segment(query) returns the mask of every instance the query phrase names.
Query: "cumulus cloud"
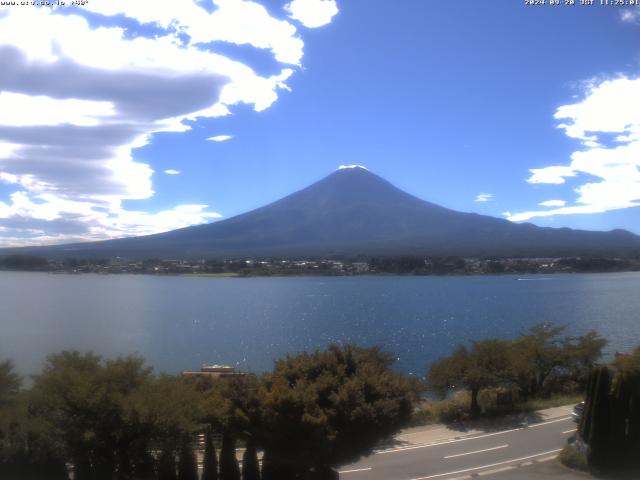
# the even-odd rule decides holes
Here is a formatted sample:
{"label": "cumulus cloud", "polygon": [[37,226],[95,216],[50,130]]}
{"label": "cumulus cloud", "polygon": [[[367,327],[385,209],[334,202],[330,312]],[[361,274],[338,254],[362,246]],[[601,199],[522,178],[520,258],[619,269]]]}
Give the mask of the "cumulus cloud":
{"label": "cumulus cloud", "polygon": [[487,202],[493,199],[494,195],[489,193],[481,193],[477,195],[474,201],[482,203],[483,202]]}
{"label": "cumulus cloud", "polygon": [[163,171],[165,172],[164,173],[168,175],[178,175],[182,172],[181,171],[173,169],[168,169]]}
{"label": "cumulus cloud", "polygon": [[537,183],[544,184],[562,184],[566,182],[565,178],[575,176],[576,172],[571,167],[563,166],[553,166],[549,167],[536,169],[530,169],[531,176],[527,180],[528,183],[537,184]]}
{"label": "cumulus cloud", "polygon": [[334,16],[338,13],[338,8],[335,0],[294,0],[285,6],[285,9],[291,18],[298,21],[308,28],[317,28],[329,24]]}
{"label": "cumulus cloud", "polygon": [[[555,118],[562,122],[558,125],[568,137],[578,140],[581,144],[581,149],[574,152],[568,165],[558,165],[532,170],[528,183],[562,185],[568,177],[576,177],[577,182],[583,177],[583,183],[573,190],[577,195],[574,205],[547,204],[542,206],[560,207],[549,210],[534,210],[507,215],[510,220],[521,221],[533,218],[559,215],[601,213],[608,211],[640,206],[640,78],[621,77],[592,83],[587,87],[584,98],[576,103],[562,106],[556,110]],[[607,141],[610,136],[613,140]]]}
{"label": "cumulus cloud", "polygon": [[[220,217],[205,205],[181,205],[156,213],[124,209],[123,201],[148,199],[154,195],[152,166],[135,160],[135,150],[151,143],[155,133],[189,131],[194,120],[231,115],[233,106],[247,103],[256,111],[266,110],[275,102],[302,59],[304,44],[293,23],[273,17],[262,4],[246,0],[177,0],[165,3],[152,0],[93,0],[78,8],[14,8],[0,5],[0,181],[15,189],[9,201],[0,202],[0,243],[24,244],[97,239],[164,231]],[[278,70],[271,76],[260,76],[248,65],[214,52],[218,41],[270,51]],[[107,20],[91,26],[85,16]],[[128,28],[116,26],[125,17],[129,18]],[[143,33],[142,25],[154,27],[153,34]],[[214,141],[228,140],[231,136],[217,136]],[[211,1],[213,10],[204,8],[205,1]],[[170,169],[165,174],[178,174],[180,170]]]}
{"label": "cumulus cloud", "polygon": [[216,135],[218,136],[214,136],[207,138],[207,140],[215,142],[224,142],[229,140],[233,138],[231,135]]}
{"label": "cumulus cloud", "polygon": [[288,22],[272,17],[264,6],[256,2],[239,0],[212,0],[215,10],[211,13],[207,12],[197,0],[173,0],[169,2],[160,2],[153,0],[92,0],[82,7],[88,10],[108,16],[123,15],[144,24],[153,24],[164,29],[170,29],[187,35],[189,45],[194,45],[220,41],[270,50],[278,62],[298,65],[302,59],[304,42],[296,35],[296,28]]}

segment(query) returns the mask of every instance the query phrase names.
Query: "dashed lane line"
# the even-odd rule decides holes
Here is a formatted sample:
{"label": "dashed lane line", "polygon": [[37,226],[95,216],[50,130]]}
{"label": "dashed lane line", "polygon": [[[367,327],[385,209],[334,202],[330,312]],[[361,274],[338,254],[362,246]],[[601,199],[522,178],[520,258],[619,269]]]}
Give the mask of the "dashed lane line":
{"label": "dashed lane line", "polygon": [[372,470],[372,467],[365,467],[363,468],[355,469],[339,471],[338,473],[341,474],[355,473],[359,472],[370,471]]}
{"label": "dashed lane line", "polygon": [[487,465],[479,466],[451,472],[447,472],[428,476],[412,478],[411,480],[426,480],[452,475],[457,475],[457,474],[470,472],[478,470],[488,469],[502,465],[506,465],[510,463],[519,462],[546,455],[554,454],[560,451],[562,449],[557,449],[555,450],[547,451],[524,457],[508,460]]}
{"label": "dashed lane line", "polygon": [[564,417],[557,419],[552,420],[545,422],[532,424],[522,428],[537,428],[544,425],[565,421],[573,418],[570,416],[566,416],[568,417]]}
{"label": "dashed lane line", "polygon": [[445,455],[444,459],[449,459],[469,455],[481,453],[506,448],[510,445],[506,444],[504,445],[474,451],[446,456]]}

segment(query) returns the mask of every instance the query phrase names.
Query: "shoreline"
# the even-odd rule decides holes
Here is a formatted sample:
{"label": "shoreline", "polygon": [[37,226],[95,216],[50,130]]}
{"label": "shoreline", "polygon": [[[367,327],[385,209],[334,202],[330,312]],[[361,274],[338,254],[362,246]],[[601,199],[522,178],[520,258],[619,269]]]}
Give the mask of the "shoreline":
{"label": "shoreline", "polygon": [[[374,272],[362,273],[329,274],[317,273],[296,273],[284,274],[280,273],[266,274],[244,274],[231,272],[217,273],[158,273],[129,271],[113,272],[77,271],[0,269],[0,273],[35,273],[55,275],[74,275],[119,276],[123,275],[136,276],[163,277],[219,278],[330,278],[395,277],[434,277],[439,278],[458,277],[462,278],[477,277],[505,277],[509,276],[538,277],[561,275],[582,275],[586,274],[593,275],[640,273],[640,269],[608,271],[556,271],[534,272],[501,272],[491,273],[487,272],[469,273],[445,273],[439,274]],[[531,281],[544,280],[544,278],[519,278],[513,280]]]}

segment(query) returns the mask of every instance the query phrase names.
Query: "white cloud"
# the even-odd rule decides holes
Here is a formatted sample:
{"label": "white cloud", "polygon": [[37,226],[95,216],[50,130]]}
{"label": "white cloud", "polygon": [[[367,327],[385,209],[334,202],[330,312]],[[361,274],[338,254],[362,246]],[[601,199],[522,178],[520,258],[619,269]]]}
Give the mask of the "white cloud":
{"label": "white cloud", "polygon": [[[135,160],[133,151],[152,142],[154,132],[184,132],[191,128],[187,121],[230,115],[232,106],[248,103],[257,112],[271,107],[282,90],[290,90],[286,83],[302,60],[304,44],[293,23],[273,17],[260,3],[244,0],[211,0],[215,8],[211,13],[204,9],[201,0],[177,0],[165,3],[152,0],[92,0],[81,8],[110,18],[108,24],[115,25],[121,16],[159,28],[161,32],[149,37],[134,28],[91,27],[78,8],[0,8],[0,181],[19,189],[9,203],[0,204],[0,243],[16,237],[26,244],[59,237],[46,231],[29,235],[38,229],[25,228],[31,217],[44,230],[49,221],[69,230],[71,223],[89,225],[85,239],[96,239],[176,228],[220,216],[201,205],[179,206],[155,213],[124,210],[123,201],[147,199],[154,195],[151,166]],[[214,41],[245,45],[271,52],[279,71],[263,77],[247,65],[216,53]],[[219,141],[232,137],[218,136]],[[164,173],[176,174],[172,168]]]}
{"label": "white cloud", "polygon": [[90,240],[100,240],[135,235],[144,235],[162,232],[191,225],[205,223],[213,219],[221,218],[220,214],[207,211],[207,205],[182,205],[152,214],[147,212],[124,210],[120,206],[107,211],[96,210],[90,203],[65,199],[49,194],[30,196],[23,191],[12,194],[10,203],[0,202],[0,219],[4,225],[3,230],[10,230],[19,236],[11,237],[3,234],[3,243],[8,246],[18,246],[24,244],[26,239],[32,244],[39,245]]}
{"label": "white cloud", "polygon": [[566,205],[566,201],[562,200],[549,200],[541,202],[538,205],[546,207],[563,207]]}
{"label": "white cloud", "polygon": [[620,13],[620,20],[626,23],[640,23],[640,12],[636,10],[626,9],[628,10],[622,10]]}
{"label": "white cloud", "polygon": [[224,142],[229,140],[233,138],[231,135],[216,135],[218,136],[214,136],[207,138],[207,140],[215,142]]}
{"label": "white cloud", "polygon": [[208,13],[196,0],[173,0],[169,2],[160,2],[153,0],[92,0],[82,7],[93,12],[111,16],[120,14],[136,20],[141,23],[154,24],[164,29],[173,29],[188,36],[190,45],[194,45],[220,41],[241,45],[249,45],[257,48],[270,50],[278,62],[298,65],[302,59],[304,42],[296,35],[296,28],[288,22],[272,17],[263,5],[255,2],[240,0],[212,0],[216,8],[212,13]]}
{"label": "white cloud", "polygon": [[317,28],[329,24],[334,16],[338,13],[338,8],[335,0],[293,0],[285,6],[285,10],[291,18],[298,21],[308,28]]}
{"label": "white cloud", "polygon": [[[531,170],[532,176],[526,181],[541,184],[562,184],[568,176],[579,180],[583,174],[589,177],[573,191],[578,195],[574,205],[542,205],[560,207],[549,210],[538,211],[534,210],[512,214],[507,217],[514,221],[528,220],[532,218],[559,215],[600,213],[608,211],[640,206],[640,78],[621,77],[614,79],[590,83],[582,101],[558,108],[554,118],[564,121],[559,125],[568,137],[580,140],[582,148],[572,154],[570,164]],[[603,135],[614,135],[614,141],[604,146]]]}
{"label": "white cloud", "polygon": [[474,201],[482,203],[483,202],[487,202],[493,199],[494,195],[493,194],[485,193],[481,193],[477,195]]}
{"label": "white cloud", "polygon": [[534,184],[538,183],[547,184],[561,184],[565,183],[565,177],[571,177],[575,176],[575,172],[571,167],[559,166],[553,166],[539,169],[529,169],[532,174],[526,182]]}
{"label": "white cloud", "polygon": [[0,93],[0,125],[18,127],[44,125],[52,126],[66,124],[72,124],[80,126],[97,126],[108,117],[115,114],[114,107],[111,102],[94,101],[71,99],[56,99],[43,96],[32,96],[4,91]]}
{"label": "white cloud", "polygon": [[164,170],[164,173],[168,175],[177,175],[181,174],[181,171],[173,169],[166,169],[168,170]]}

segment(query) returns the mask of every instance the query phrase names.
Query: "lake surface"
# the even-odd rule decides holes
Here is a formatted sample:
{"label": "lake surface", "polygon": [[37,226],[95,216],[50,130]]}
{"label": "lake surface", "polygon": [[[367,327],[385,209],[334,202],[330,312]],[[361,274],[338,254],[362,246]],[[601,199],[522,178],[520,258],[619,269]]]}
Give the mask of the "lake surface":
{"label": "lake surface", "polygon": [[527,276],[421,277],[366,277],[222,278],[127,275],[61,275],[34,273],[0,272],[0,358],[12,358],[22,373],[37,373],[46,355],[64,349],[90,350],[108,356],[135,353],[143,355],[157,370],[171,372],[198,368],[205,363],[223,363],[258,372],[271,369],[273,359],[288,353],[324,347],[331,342],[353,342],[363,345],[379,344],[398,357],[398,369],[421,376],[430,362],[449,353],[458,343],[490,337],[511,337],[541,321],[567,325],[567,334],[581,334],[594,328],[610,340],[609,351],[626,350],[640,343],[640,273]]}

